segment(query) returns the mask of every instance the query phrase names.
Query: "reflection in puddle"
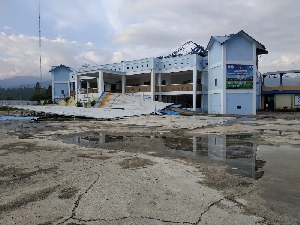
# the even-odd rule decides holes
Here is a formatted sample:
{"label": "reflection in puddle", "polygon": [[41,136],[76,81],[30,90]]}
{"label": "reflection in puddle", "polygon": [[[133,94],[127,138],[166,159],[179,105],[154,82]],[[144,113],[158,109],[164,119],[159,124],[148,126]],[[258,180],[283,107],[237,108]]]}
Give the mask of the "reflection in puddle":
{"label": "reflection in puddle", "polygon": [[237,118],[229,120],[228,120],[224,123],[227,124],[240,121],[254,121],[259,120],[259,118],[245,117],[237,117]]}
{"label": "reflection in puddle", "polygon": [[0,116],[0,121],[31,121],[36,120],[40,117],[30,117],[14,116]]}
{"label": "reflection in puddle", "polygon": [[276,136],[292,136],[296,135],[296,136],[300,135],[300,131],[287,131],[275,130],[269,129],[271,130],[264,129],[260,129],[259,132],[260,134],[264,134]]}
{"label": "reflection in puddle", "polygon": [[[262,169],[266,161],[260,160],[256,158],[256,151],[257,145],[251,140],[252,136],[251,134],[221,135],[208,134],[210,135],[196,136],[173,137],[161,136],[138,136],[138,138],[147,138],[156,139],[162,141],[165,147],[166,147],[171,151],[181,152],[185,155],[195,157],[200,160],[204,157],[209,159],[210,161],[221,162],[227,165],[227,172],[240,176],[247,177],[251,177],[255,179],[258,179],[262,177],[264,173]],[[134,136],[111,135],[101,133],[88,136],[71,138],[71,142],[79,144],[88,144],[92,143],[98,146],[104,145],[115,142],[121,142],[125,143],[134,141]]]}

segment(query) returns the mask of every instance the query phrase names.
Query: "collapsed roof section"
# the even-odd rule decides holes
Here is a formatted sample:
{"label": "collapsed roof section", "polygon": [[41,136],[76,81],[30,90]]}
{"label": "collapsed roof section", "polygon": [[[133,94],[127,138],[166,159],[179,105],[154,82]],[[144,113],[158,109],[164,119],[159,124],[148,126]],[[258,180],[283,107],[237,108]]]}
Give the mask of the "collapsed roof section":
{"label": "collapsed roof section", "polygon": [[170,54],[166,56],[161,56],[157,57],[158,59],[167,58],[171,58],[178,57],[186,55],[196,54],[204,57],[207,56],[207,52],[203,46],[197,44],[192,41],[189,41],[179,47],[178,49],[174,51]]}

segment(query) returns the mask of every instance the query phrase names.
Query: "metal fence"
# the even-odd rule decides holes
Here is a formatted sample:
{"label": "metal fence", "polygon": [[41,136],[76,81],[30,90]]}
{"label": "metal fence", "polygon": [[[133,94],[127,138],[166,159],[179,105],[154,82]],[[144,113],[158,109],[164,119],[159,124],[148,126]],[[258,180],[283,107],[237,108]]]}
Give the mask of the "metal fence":
{"label": "metal fence", "polygon": [[15,105],[37,105],[38,103],[37,101],[33,101],[17,100],[0,100],[0,106]]}

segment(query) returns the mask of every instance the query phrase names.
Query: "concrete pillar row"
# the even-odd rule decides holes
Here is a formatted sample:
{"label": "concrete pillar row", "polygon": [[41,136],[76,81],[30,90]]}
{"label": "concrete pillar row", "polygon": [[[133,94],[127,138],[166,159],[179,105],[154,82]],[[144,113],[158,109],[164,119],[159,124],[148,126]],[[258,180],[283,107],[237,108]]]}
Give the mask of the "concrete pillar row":
{"label": "concrete pillar row", "polygon": [[159,93],[159,101],[162,102],[161,87],[162,80],[162,76],[160,72],[158,75],[158,79]]}
{"label": "concrete pillar row", "polygon": [[103,91],[104,93],[104,75],[103,71],[100,70],[99,72],[98,87],[98,92],[100,95]]}
{"label": "concrete pillar row", "polygon": [[151,71],[151,100],[154,101],[155,101],[155,74],[154,67]]}
{"label": "concrete pillar row", "polygon": [[126,90],[126,75],[124,75],[126,74],[122,75],[122,94],[125,94]]}
{"label": "concrete pillar row", "polygon": [[196,95],[197,87],[197,68],[195,65],[193,68],[193,111],[196,111],[196,103],[197,101],[196,102],[197,93]]}

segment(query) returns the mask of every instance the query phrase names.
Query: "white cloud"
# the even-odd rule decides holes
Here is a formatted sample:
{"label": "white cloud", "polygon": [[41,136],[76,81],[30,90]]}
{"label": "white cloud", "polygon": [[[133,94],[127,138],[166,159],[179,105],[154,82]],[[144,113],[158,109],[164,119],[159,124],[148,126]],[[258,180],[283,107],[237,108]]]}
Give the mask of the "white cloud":
{"label": "white cloud", "polygon": [[[2,32],[0,35],[0,52],[5,56],[0,58],[0,65],[1,69],[0,74],[0,78],[4,78],[9,76],[24,75],[32,75],[39,76],[39,60],[40,54],[38,37],[21,35],[8,35]],[[85,49],[79,49],[77,43],[72,41],[67,40],[60,37],[55,38],[57,39],[52,39],[42,38],[42,47],[41,51],[42,55],[42,66],[44,75],[48,75],[48,72],[51,66],[63,64],[77,68],[83,63],[84,59],[79,57]],[[102,59],[93,52],[89,51],[90,52],[84,53],[90,61],[94,62],[103,61]]]}
{"label": "white cloud", "polygon": [[5,30],[13,29],[13,28],[9,26],[5,26],[4,29]]}
{"label": "white cloud", "polygon": [[[300,52],[298,24],[300,17],[298,10],[298,1],[292,0],[279,1],[269,0],[262,1],[258,0],[245,1],[237,0],[188,0],[184,1],[180,0],[105,0],[101,1],[87,0],[53,0],[49,1],[42,1],[42,34],[49,33],[48,37],[42,39],[42,53],[43,71],[45,75],[51,66],[62,64],[76,68],[85,63],[94,64],[109,63],[169,54],[189,39],[205,47],[211,35],[223,35],[237,32],[242,29],[267,47],[270,55],[263,55],[259,62],[259,70],[263,72],[281,70],[300,69]],[[14,33],[19,27],[6,23],[2,25],[4,33],[0,33],[0,77],[16,75],[39,75],[39,58],[38,37],[19,34]],[[13,29],[8,26],[4,25],[12,25]]]}

